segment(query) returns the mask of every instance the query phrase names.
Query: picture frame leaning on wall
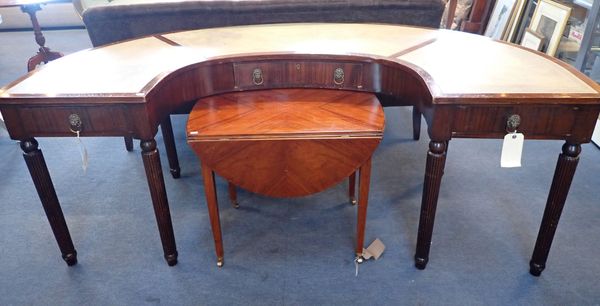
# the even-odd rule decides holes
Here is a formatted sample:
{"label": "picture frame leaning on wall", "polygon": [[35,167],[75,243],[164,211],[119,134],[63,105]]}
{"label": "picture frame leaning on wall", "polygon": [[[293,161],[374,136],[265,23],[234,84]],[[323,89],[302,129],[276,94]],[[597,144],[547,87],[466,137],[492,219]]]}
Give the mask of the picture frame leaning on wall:
{"label": "picture frame leaning on wall", "polygon": [[493,39],[500,40],[504,39],[507,31],[510,27],[510,23],[516,4],[518,0],[498,0],[495,4],[489,19],[484,35]]}
{"label": "picture frame leaning on wall", "polygon": [[527,28],[524,33],[521,41],[520,45],[533,50],[540,51],[542,48],[546,39],[545,38],[542,34],[529,28]]}
{"label": "picture frame leaning on wall", "polygon": [[568,6],[561,4],[551,0],[539,0],[538,4],[533,14],[529,28],[539,33],[545,37],[545,42],[540,50],[551,56],[555,55],[559,45],[569,17],[571,13],[572,8]]}

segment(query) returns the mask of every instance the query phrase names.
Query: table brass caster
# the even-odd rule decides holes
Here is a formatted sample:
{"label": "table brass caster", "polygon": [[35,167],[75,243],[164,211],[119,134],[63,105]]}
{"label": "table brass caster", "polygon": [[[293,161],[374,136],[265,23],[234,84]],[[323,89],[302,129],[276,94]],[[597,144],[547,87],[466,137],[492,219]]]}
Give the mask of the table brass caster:
{"label": "table brass caster", "polygon": [[233,207],[233,208],[238,209],[239,209],[240,206],[238,202],[236,201],[232,201],[231,203]]}
{"label": "table brass caster", "polygon": [[355,197],[350,197],[350,204],[354,206],[355,205],[357,205],[357,201]]}
{"label": "table brass caster", "polygon": [[362,264],[364,262],[364,258],[363,258],[362,254],[357,254],[355,260],[358,264]]}
{"label": "table brass caster", "polygon": [[221,268],[222,266],[223,268],[224,262],[224,261],[222,257],[220,257],[219,259],[218,257],[217,263],[217,267]]}

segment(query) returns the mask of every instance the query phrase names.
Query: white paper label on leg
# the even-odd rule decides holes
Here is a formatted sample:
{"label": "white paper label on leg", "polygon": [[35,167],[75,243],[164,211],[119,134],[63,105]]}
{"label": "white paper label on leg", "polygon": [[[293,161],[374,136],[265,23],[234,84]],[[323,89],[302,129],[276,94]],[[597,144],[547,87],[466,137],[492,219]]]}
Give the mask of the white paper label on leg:
{"label": "white paper label on leg", "polygon": [[86,173],[89,161],[88,160],[88,154],[87,150],[80,137],[80,132],[78,131],[76,132],[77,136],[76,139],[77,139],[80,151],[80,153],[82,161],[82,168],[84,173]]}
{"label": "white paper label on leg", "polygon": [[524,135],[521,133],[510,133],[505,136],[503,143],[501,157],[501,167],[505,168],[516,167],[521,167],[521,162],[522,152],[524,140]]}

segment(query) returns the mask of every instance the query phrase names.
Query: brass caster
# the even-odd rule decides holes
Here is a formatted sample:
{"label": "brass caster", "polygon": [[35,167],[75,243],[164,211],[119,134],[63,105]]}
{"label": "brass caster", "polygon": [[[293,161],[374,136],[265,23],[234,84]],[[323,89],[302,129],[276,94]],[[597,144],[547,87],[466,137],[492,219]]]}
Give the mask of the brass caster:
{"label": "brass caster", "polygon": [[223,268],[224,262],[223,258],[218,258],[217,263],[217,267],[221,268],[222,266]]}
{"label": "brass caster", "polygon": [[240,206],[238,202],[236,201],[235,201],[231,202],[231,203],[233,207],[233,208],[238,209],[239,209]]}
{"label": "brass caster", "polygon": [[354,206],[355,205],[357,205],[357,201],[355,197],[350,197],[350,204]]}
{"label": "brass caster", "polygon": [[363,255],[359,255],[357,254],[355,261],[359,264],[363,263],[364,259],[362,256]]}

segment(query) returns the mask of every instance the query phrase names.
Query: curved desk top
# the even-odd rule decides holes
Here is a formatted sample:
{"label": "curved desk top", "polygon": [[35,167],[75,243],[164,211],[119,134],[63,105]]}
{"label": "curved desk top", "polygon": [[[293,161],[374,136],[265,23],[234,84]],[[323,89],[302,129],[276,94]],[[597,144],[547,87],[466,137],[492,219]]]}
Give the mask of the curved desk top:
{"label": "curved desk top", "polygon": [[463,100],[469,97],[490,97],[501,98],[513,95],[542,95],[546,98],[600,98],[599,88],[595,83],[567,65],[543,54],[475,35],[459,32],[389,25],[367,24],[278,24],[207,29],[159,35],[125,42],[83,51],[67,56],[31,73],[26,77],[0,90],[0,104],[7,102],[6,98],[61,97],[69,98],[86,97],[128,97],[140,102],[156,84],[158,80],[178,69],[191,64],[249,56],[272,55],[322,55],[351,56],[400,63],[415,71],[427,83],[435,103],[459,97]]}

